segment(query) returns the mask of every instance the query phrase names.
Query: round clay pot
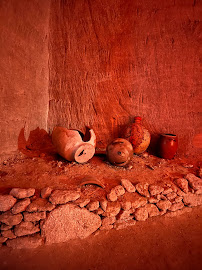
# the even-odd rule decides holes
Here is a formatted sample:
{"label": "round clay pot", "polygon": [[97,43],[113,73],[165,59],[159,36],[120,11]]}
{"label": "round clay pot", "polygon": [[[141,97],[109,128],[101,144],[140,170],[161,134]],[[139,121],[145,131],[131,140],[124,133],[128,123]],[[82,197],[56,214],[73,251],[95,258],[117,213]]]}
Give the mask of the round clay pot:
{"label": "round clay pot", "polygon": [[176,135],[172,134],[161,134],[159,140],[159,156],[162,158],[166,159],[170,159],[174,158],[175,155],[178,147],[178,139]]}
{"label": "round clay pot", "polygon": [[126,129],[124,134],[124,138],[126,138],[131,143],[133,147],[134,153],[138,155],[139,154],[143,153],[148,147],[150,143],[150,139],[151,137],[149,131],[143,126],[142,126],[141,122],[142,118],[138,116],[134,118],[134,123],[127,128]]}
{"label": "round clay pot", "polygon": [[61,127],[55,127],[52,133],[52,141],[54,146],[55,146],[57,153],[61,155],[61,156],[69,161],[75,161],[79,163],[84,163],[88,161],[88,160],[92,158],[95,152],[96,138],[94,131],[91,128],[89,131],[89,140],[84,142],[80,132],[76,130],[69,130],[65,128]]}
{"label": "round clay pot", "polygon": [[126,140],[121,138],[118,138],[114,140],[107,146],[106,153],[108,160],[110,163],[116,166],[124,166],[129,162],[133,155],[133,148],[130,142]]}

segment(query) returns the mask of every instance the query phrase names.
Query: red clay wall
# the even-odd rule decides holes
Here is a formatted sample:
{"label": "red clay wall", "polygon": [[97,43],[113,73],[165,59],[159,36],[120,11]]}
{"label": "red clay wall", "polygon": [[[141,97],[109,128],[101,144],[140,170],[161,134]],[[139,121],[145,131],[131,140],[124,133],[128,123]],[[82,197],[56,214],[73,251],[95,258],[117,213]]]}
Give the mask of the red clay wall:
{"label": "red clay wall", "polygon": [[17,150],[18,146],[18,137],[21,129],[24,127],[26,132],[27,137],[30,131],[38,127],[46,129],[47,125],[48,105],[48,35],[49,13],[50,0],[34,0],[30,1],[24,0],[1,0],[0,5],[0,90],[0,155],[2,158]]}
{"label": "red clay wall", "polygon": [[174,1],[162,0],[145,1],[123,0],[93,0],[61,1],[53,0],[51,5],[50,28],[50,105],[48,126],[50,130],[57,124],[72,128],[83,129],[85,125],[89,125],[95,130],[98,140],[98,146],[106,145],[112,138],[118,136],[124,124],[131,122],[134,116],[139,115],[143,117],[143,122],[152,134],[164,133],[174,133],[179,135],[179,154],[199,154],[200,150],[192,146],[192,139],[200,132],[200,117],[201,105],[200,100],[199,69],[200,25],[201,5],[199,1],[183,0]]}

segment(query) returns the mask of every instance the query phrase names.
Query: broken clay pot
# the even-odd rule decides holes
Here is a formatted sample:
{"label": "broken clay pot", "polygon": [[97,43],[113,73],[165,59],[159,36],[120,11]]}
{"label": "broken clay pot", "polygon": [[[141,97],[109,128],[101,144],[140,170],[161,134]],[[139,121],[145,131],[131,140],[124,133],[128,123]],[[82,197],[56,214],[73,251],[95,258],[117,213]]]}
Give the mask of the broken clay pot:
{"label": "broken clay pot", "polygon": [[[84,163],[88,161],[88,160],[92,158],[95,152],[96,138],[94,131],[92,129],[88,129],[86,133],[89,133],[82,138],[82,134],[79,131],[75,130],[69,130],[63,127],[55,127],[52,133],[52,141],[54,146],[55,146],[57,153],[61,155],[64,158],[69,161],[75,161],[79,163]],[[86,137],[90,137],[88,141],[84,141]]]}
{"label": "broken clay pot", "polygon": [[128,164],[133,155],[133,148],[131,143],[125,139],[122,138],[118,138],[114,140],[107,146],[106,153],[107,157],[110,163],[116,166],[124,166]]}

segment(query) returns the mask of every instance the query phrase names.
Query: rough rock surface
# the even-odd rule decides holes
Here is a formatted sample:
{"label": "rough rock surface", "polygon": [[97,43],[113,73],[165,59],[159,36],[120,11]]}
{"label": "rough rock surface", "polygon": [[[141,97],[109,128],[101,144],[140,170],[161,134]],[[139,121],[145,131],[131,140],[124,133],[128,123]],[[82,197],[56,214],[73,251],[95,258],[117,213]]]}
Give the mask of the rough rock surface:
{"label": "rough rock surface", "polygon": [[150,197],[149,191],[148,190],[149,184],[147,183],[139,183],[136,185],[136,189],[139,194],[146,197]]}
{"label": "rough rock surface", "polygon": [[107,194],[107,199],[112,202],[117,201],[118,198],[116,192],[114,188],[109,192],[111,193]]}
{"label": "rough rock surface", "polygon": [[197,177],[193,174],[190,173],[188,174],[184,177],[188,180],[190,187],[192,187],[195,191],[200,190],[202,189],[202,180],[201,178]]}
{"label": "rough rock surface", "polygon": [[141,221],[145,221],[148,217],[148,212],[146,208],[147,207],[141,207],[137,209],[136,209],[134,213],[133,214],[136,220]]}
{"label": "rough rock surface", "polygon": [[117,197],[121,196],[125,194],[125,188],[124,190],[123,186],[119,185],[117,185],[114,189],[117,196]]}
{"label": "rough rock surface", "polygon": [[164,190],[164,188],[158,185],[155,185],[153,184],[149,186],[149,191],[152,197],[153,196],[154,196],[163,192]]}
{"label": "rough rock surface", "polygon": [[53,188],[47,187],[46,187],[42,189],[41,192],[41,197],[43,198],[47,198],[51,195],[52,189]]}
{"label": "rough rock surface", "polygon": [[70,204],[66,204],[58,207],[58,208],[53,210],[45,221],[41,227],[42,231],[42,234],[45,238],[47,244],[64,242],[71,239],[80,238],[85,238],[97,230],[101,225],[101,220],[99,216],[94,214],[90,212],[84,208],[79,208],[78,206]]}
{"label": "rough rock surface", "polygon": [[184,195],[183,201],[186,206],[192,207],[197,206],[202,204],[202,196],[200,195],[193,194],[189,192],[185,197]]}
{"label": "rough rock surface", "polygon": [[23,213],[24,219],[24,221],[28,221],[33,222],[39,221],[39,220],[47,218],[46,217],[46,212],[35,212],[31,213],[25,212]]}
{"label": "rough rock surface", "polygon": [[144,197],[139,195],[138,193],[127,193],[126,198],[129,198],[127,199],[131,200],[131,204],[133,209],[143,206],[146,204],[147,204],[147,198]]}
{"label": "rough rock surface", "polygon": [[121,179],[121,185],[125,188],[127,192],[135,192],[136,190],[135,186],[128,180],[126,179]]}
{"label": "rough rock surface", "polygon": [[9,239],[13,239],[16,238],[16,237],[12,230],[5,230],[7,231],[2,231],[2,236]]}
{"label": "rough rock surface", "polygon": [[113,216],[114,217],[106,217],[102,219],[102,226],[109,225],[113,224],[116,220],[117,219]]}
{"label": "rough rock surface", "polygon": [[163,211],[165,211],[171,207],[172,203],[168,200],[162,200],[164,201],[160,201],[156,204],[159,209]]}
{"label": "rough rock surface", "polygon": [[120,212],[121,206],[119,202],[117,201],[115,202],[108,202],[106,210],[103,214],[105,216],[106,216],[110,217],[115,216]]}
{"label": "rough rock surface", "polygon": [[10,212],[6,212],[0,215],[0,221],[5,224],[8,225],[12,226],[15,225],[19,224],[22,220],[23,217],[22,214],[19,213],[19,214],[14,215]]}
{"label": "rough rock surface", "polygon": [[166,198],[171,201],[172,200],[174,200],[177,196],[178,195],[174,192],[168,194],[167,193]]}
{"label": "rough rock surface", "polygon": [[0,228],[1,230],[2,231],[11,229],[13,226],[11,225],[1,224]]}
{"label": "rough rock surface", "polygon": [[182,178],[178,178],[178,180],[177,178],[175,182],[176,184],[183,192],[188,193],[189,190],[188,185],[188,181],[186,179]]}
{"label": "rough rock surface", "polygon": [[90,199],[88,198],[80,198],[76,200],[75,203],[77,205],[81,207],[82,208],[86,206],[90,201]]}
{"label": "rough rock surface", "polygon": [[15,249],[32,248],[36,248],[42,244],[43,242],[43,241],[39,234],[38,234],[31,236],[17,237],[16,239],[8,240],[7,240],[6,244],[7,246],[12,248]]}
{"label": "rough rock surface", "polygon": [[10,210],[13,207],[17,200],[11,195],[0,195],[0,211],[4,211],[3,212]]}
{"label": "rough rock surface", "polygon": [[0,244],[4,243],[5,241],[6,243],[7,238],[6,238],[2,236],[0,236]]}
{"label": "rough rock surface", "polygon": [[176,203],[172,204],[172,205],[169,209],[169,211],[173,211],[171,212],[176,211],[182,209],[184,206],[183,202],[180,202]]}
{"label": "rough rock surface", "polygon": [[13,214],[17,214],[26,210],[26,209],[31,202],[29,198],[26,198],[20,201],[15,204],[11,211]]}
{"label": "rough rock surface", "polygon": [[146,211],[147,209],[148,215],[149,217],[158,216],[160,214],[159,211],[159,209],[155,206],[157,205],[151,204],[146,204],[145,207]]}
{"label": "rough rock surface", "polygon": [[87,209],[90,211],[94,211],[98,209],[99,207],[99,201],[92,201],[87,205]]}
{"label": "rough rock surface", "polygon": [[57,190],[53,191],[49,198],[49,201],[53,204],[64,204],[68,202],[78,200],[76,199],[80,198],[80,191],[74,190]]}
{"label": "rough rock surface", "polygon": [[33,188],[24,189],[18,188],[14,188],[10,191],[10,195],[14,196],[15,198],[22,199],[30,197],[34,195],[35,191],[35,189]]}
{"label": "rough rock surface", "polygon": [[30,235],[36,233],[40,231],[40,229],[38,225],[34,225],[32,222],[25,221],[21,222],[18,226],[17,224],[14,229],[14,234],[17,236],[21,236]]}
{"label": "rough rock surface", "polygon": [[51,211],[55,208],[55,207],[56,206],[51,203],[46,199],[40,198],[35,199],[37,200],[32,201],[32,202],[26,209],[27,212],[36,212]]}

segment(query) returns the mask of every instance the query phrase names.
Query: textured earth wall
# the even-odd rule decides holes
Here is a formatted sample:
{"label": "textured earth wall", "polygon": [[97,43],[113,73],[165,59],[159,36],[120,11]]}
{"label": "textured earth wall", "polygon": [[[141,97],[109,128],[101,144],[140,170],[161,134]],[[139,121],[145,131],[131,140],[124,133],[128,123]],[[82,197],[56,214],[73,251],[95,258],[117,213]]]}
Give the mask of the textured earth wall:
{"label": "textured earth wall", "polygon": [[159,0],[147,1],[102,0],[92,1],[80,0],[78,1],[52,1],[50,23],[50,105],[48,125],[50,132],[55,125],[63,125],[70,128],[74,128],[83,130],[85,125],[89,125],[94,129],[98,139],[98,147],[101,147],[119,135],[123,126],[132,121],[134,116],[139,115],[143,117],[145,126],[149,129],[152,134],[165,133],[171,133],[178,134],[180,143],[179,153],[194,154],[199,154],[199,150],[192,145],[192,141],[195,135],[200,133],[200,116],[199,53],[200,39],[199,41],[201,5],[198,1],[173,1]]}
{"label": "textured earth wall", "polygon": [[18,146],[18,137],[21,129],[25,127],[26,136],[28,136],[30,131],[38,127],[46,129],[47,125],[48,105],[48,36],[49,8],[50,0],[45,0],[41,1],[37,0],[28,1],[24,0],[2,0],[0,3],[0,63],[0,118],[0,155],[6,156],[17,150]]}

